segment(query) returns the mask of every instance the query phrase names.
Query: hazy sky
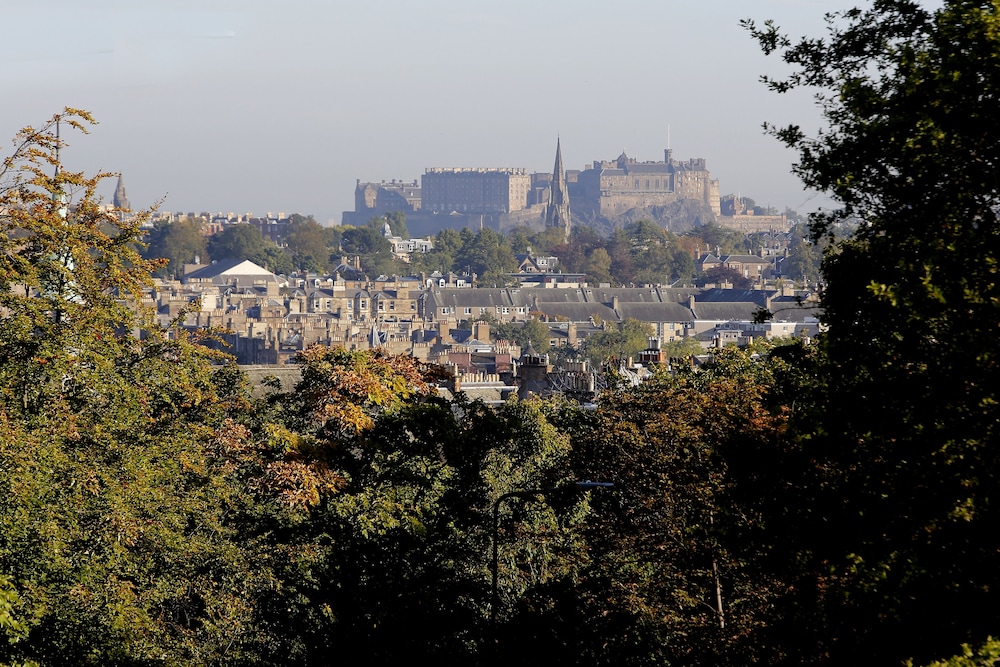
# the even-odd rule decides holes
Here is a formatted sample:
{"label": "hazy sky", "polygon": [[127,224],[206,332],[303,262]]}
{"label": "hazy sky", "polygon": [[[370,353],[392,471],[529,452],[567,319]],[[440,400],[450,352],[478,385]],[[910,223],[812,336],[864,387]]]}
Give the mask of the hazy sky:
{"label": "hazy sky", "polygon": [[582,169],[595,160],[614,159],[623,149],[638,160],[660,160],[668,141],[676,159],[704,157],[723,194],[740,193],[763,204],[809,211],[825,201],[804,191],[789,171],[794,155],[760,130],[762,122],[797,122],[812,134],[820,122],[808,95],[783,96],[768,92],[757,77],[784,71],[776,57],[766,58],[739,25],[740,18],[773,19],[794,36],[821,34],[823,13],[855,5],[857,0],[389,0],[358,2],[331,0],[0,0],[0,135],[3,155],[20,126],[40,123],[67,105],[90,110],[100,123],[88,137],[70,135],[63,162],[69,169],[121,171],[134,209],[164,199],[161,209],[171,211],[298,212],[336,223],[352,207],[355,181],[418,180],[426,167],[523,167],[531,171],[551,171],[557,135],[567,169]]}

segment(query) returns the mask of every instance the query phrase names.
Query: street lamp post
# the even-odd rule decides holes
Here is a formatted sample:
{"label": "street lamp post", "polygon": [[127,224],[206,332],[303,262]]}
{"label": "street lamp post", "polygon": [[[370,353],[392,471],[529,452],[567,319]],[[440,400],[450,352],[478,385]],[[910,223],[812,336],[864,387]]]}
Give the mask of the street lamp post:
{"label": "street lamp post", "polygon": [[597,482],[589,480],[586,481],[578,481],[564,487],[525,489],[516,490],[502,494],[494,501],[492,516],[492,565],[491,572],[492,576],[491,595],[491,629],[493,636],[494,650],[498,641],[497,624],[497,618],[499,602],[498,581],[498,573],[499,553],[498,549],[499,523],[499,509],[503,502],[512,498],[521,498],[528,499],[546,495],[555,492],[561,492],[567,490],[573,490],[581,492],[597,488],[614,488],[614,482]]}

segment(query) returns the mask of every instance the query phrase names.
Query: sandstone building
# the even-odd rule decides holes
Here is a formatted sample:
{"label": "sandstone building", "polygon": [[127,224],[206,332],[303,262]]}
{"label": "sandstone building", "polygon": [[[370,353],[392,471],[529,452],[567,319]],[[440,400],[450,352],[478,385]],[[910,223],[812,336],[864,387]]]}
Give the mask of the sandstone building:
{"label": "sandstone building", "polygon": [[614,161],[595,161],[590,168],[579,173],[573,195],[575,211],[586,216],[612,218],[632,209],[664,206],[683,199],[699,201],[709,208],[716,216],[720,216],[720,200],[718,180],[712,178],[702,157],[681,162],[672,158],[672,149],[665,149],[663,161],[639,162],[624,152]]}
{"label": "sandstone building", "polygon": [[421,179],[421,206],[424,211],[435,213],[509,213],[527,208],[531,181],[526,169],[520,168],[427,168]]}

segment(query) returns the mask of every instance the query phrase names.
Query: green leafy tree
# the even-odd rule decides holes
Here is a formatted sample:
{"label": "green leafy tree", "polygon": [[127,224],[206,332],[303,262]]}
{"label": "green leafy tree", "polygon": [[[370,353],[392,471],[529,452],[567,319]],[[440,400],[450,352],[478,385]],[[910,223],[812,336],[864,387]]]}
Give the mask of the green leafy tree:
{"label": "green leafy tree", "polygon": [[297,215],[292,215],[289,224],[290,228],[284,240],[287,249],[291,254],[292,266],[301,271],[321,272],[329,268],[330,249],[328,244],[330,237],[323,226],[316,222],[314,218]]}
{"label": "green leafy tree", "polygon": [[591,251],[583,268],[588,280],[596,284],[607,283],[612,283],[611,267],[612,261],[610,256],[605,248],[597,248]]}
{"label": "green leafy tree", "polygon": [[662,347],[665,353],[669,358],[684,359],[703,353],[704,349],[694,336],[689,336],[677,340],[664,343]]}
{"label": "green leafy tree", "polygon": [[350,256],[360,256],[362,269],[365,273],[373,276],[398,274],[402,263],[393,257],[390,242],[382,236],[381,231],[369,226],[343,229],[341,239],[341,247],[344,253]]}
{"label": "green leafy tree", "polygon": [[[868,7],[832,14],[824,37],[791,41],[773,24],[747,25],[767,53],[778,53],[794,70],[787,78],[768,80],[774,91],[813,90],[828,127],[812,137],[796,125],[772,128],[774,135],[799,153],[795,170],[807,187],[830,193],[839,207],[810,219],[814,239],[835,238],[823,259],[825,335],[815,373],[830,381],[815,394],[812,426],[799,451],[782,456],[794,480],[789,498],[774,500],[786,513],[789,552],[803,566],[781,635],[801,638],[788,661],[797,664],[897,663],[909,657],[920,663],[955,653],[962,643],[977,645],[997,631],[996,619],[983,613],[998,586],[997,469],[993,445],[1000,437],[1000,398],[994,378],[1000,359],[1000,298],[997,279],[1000,136],[994,130],[1000,107],[1000,8],[995,2],[945,1],[931,8],[906,0],[877,0]],[[837,226],[858,221],[852,238],[836,239]]]}
{"label": "green leafy tree", "polygon": [[592,253],[598,248],[604,249],[604,241],[594,228],[585,226],[574,225],[569,239],[563,243],[551,246],[550,251],[559,258],[560,264],[566,272],[589,273],[585,266]]}
{"label": "green leafy tree", "polygon": [[366,225],[382,234],[386,224],[389,224],[391,234],[397,237],[406,239],[410,238],[406,225],[406,218],[405,213],[398,211],[394,211],[381,216],[375,216],[369,219]]}
{"label": "green leafy tree", "polygon": [[795,281],[804,280],[814,284],[818,281],[823,241],[815,241],[809,237],[808,230],[805,224],[797,224],[792,229],[792,237],[789,244],[789,252],[782,265],[782,274]]}
{"label": "green leafy tree", "polygon": [[[293,258],[290,254],[283,249],[273,244],[265,244],[264,249],[251,260],[277,275],[281,274],[287,275],[296,270]],[[310,266],[316,266],[310,261],[305,262]]]}
{"label": "green leafy tree", "polygon": [[550,332],[545,323],[533,318],[521,323],[509,322],[496,325],[493,331],[495,339],[512,341],[525,350],[529,344],[538,352],[545,353],[550,347]]}
{"label": "green leafy tree", "polygon": [[629,358],[636,358],[638,353],[648,347],[648,339],[653,333],[652,325],[630,318],[628,318],[620,323],[612,325],[605,330],[589,335],[584,342],[584,353],[593,364],[598,365],[613,360],[623,361]]}
{"label": "green leafy tree", "polygon": [[478,283],[485,285],[503,285],[507,279],[504,274],[516,271],[517,263],[512,250],[503,236],[487,227],[474,234],[463,239],[463,245],[455,257],[456,263],[461,270],[467,269],[476,274]]}
{"label": "green leafy tree", "polygon": [[250,260],[258,264],[258,260],[262,260],[267,244],[258,228],[245,222],[233,225],[228,225],[221,231],[210,237],[208,244],[209,255],[216,260]]}
{"label": "green leafy tree", "polygon": [[743,244],[744,236],[738,231],[722,227],[713,222],[692,229],[684,234],[686,236],[695,238],[702,247],[701,251],[705,252],[706,247],[710,253],[729,254],[738,254],[744,250]]}
{"label": "green leafy tree", "polygon": [[142,252],[142,256],[147,259],[165,258],[167,262],[155,272],[158,276],[178,278],[183,274],[184,263],[193,263],[197,260],[207,262],[208,258],[206,237],[202,233],[200,220],[183,218],[174,222],[157,221],[145,239],[147,246]]}

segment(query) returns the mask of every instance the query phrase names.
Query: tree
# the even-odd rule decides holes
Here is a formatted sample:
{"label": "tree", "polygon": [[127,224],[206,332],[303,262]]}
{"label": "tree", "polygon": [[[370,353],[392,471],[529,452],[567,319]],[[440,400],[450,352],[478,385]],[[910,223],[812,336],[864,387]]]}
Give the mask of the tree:
{"label": "tree", "polygon": [[733,254],[741,251],[744,238],[740,232],[722,227],[713,222],[692,229],[684,234],[685,236],[694,237],[699,240],[699,247],[703,243],[705,247],[701,247],[701,252],[706,252],[721,254]]}
{"label": "tree", "polygon": [[[418,658],[441,664],[469,664],[494,654],[486,623],[490,604],[491,509],[498,496],[514,489],[555,487],[568,481],[568,438],[552,426],[543,405],[514,402],[494,408],[460,397],[453,402],[437,397],[424,368],[410,357],[314,346],[299,356],[303,379],[292,392],[270,396],[260,428],[271,430],[278,426],[290,434],[272,476],[300,509],[298,521],[283,530],[290,534],[283,552],[282,587],[268,597],[266,625],[275,627],[288,664],[303,665],[327,660],[331,652],[365,656],[365,664],[388,665]],[[497,614],[504,635],[520,625],[516,601],[558,579],[571,579],[576,560],[564,555],[585,553],[573,528],[584,508],[572,498],[553,505],[529,502],[504,506],[500,528],[500,590],[503,607]]]}
{"label": "tree", "polygon": [[597,365],[614,360],[623,362],[627,359],[636,357],[640,351],[645,350],[648,345],[648,338],[654,333],[651,325],[628,317],[620,323],[615,324],[603,331],[589,335],[584,341],[584,352],[593,364]]}
{"label": "tree", "polygon": [[207,262],[208,258],[206,237],[202,234],[202,228],[200,220],[183,218],[174,222],[157,221],[146,237],[147,247],[141,252],[145,259],[167,259],[166,263],[156,271],[157,275],[178,278],[183,274],[184,263]]}
{"label": "tree", "polygon": [[361,260],[361,267],[364,272],[373,276],[398,274],[402,263],[393,256],[390,242],[384,237],[380,231],[371,226],[351,228],[343,230],[341,238],[342,251],[350,256],[359,256]]}
{"label": "tree", "polygon": [[728,283],[737,289],[749,289],[753,284],[752,280],[746,277],[737,270],[727,266],[720,265],[711,268],[705,271],[698,279],[696,283],[702,286],[709,283]]}
{"label": "tree", "polygon": [[[794,70],[787,78],[766,80],[774,91],[812,88],[828,128],[812,137],[799,126],[770,127],[772,134],[799,153],[795,170],[807,187],[829,193],[840,206],[811,218],[813,238],[834,240],[823,257],[825,334],[816,372],[830,381],[816,393],[813,431],[799,454],[795,502],[784,502],[790,549],[808,565],[802,576],[789,633],[809,643],[790,662],[923,662],[956,652],[961,643],[978,644],[997,632],[995,619],[980,613],[1000,584],[997,493],[998,473],[994,445],[1000,438],[1000,397],[994,377],[1000,364],[1000,296],[996,274],[1000,244],[1000,132],[1000,5],[987,1],[947,0],[932,10],[910,0],[875,0],[869,7],[830,15],[825,37],[791,41],[772,24],[746,24],[766,53],[778,53]],[[852,238],[834,239],[838,224],[859,222]]]}
{"label": "tree", "polygon": [[25,128],[0,170],[0,521],[0,569],[4,573],[0,609],[9,606],[10,622],[0,621],[11,641],[0,647],[0,662],[23,664],[245,664],[264,654],[267,631],[253,623],[255,599],[274,584],[251,529],[239,534],[232,517],[254,516],[253,499],[239,481],[237,452],[219,439],[228,411],[247,408],[248,388],[223,358],[177,331],[165,332],[139,303],[157,262],[143,260],[135,250],[147,212],[124,217],[109,213],[94,194],[104,173],[92,178],[62,168],[60,126],[84,129],[90,114],[68,108],[40,128]]}
{"label": "tree", "polygon": [[773,381],[771,362],[734,347],[720,352],[712,363],[698,372],[660,373],[644,384],[604,395],[597,408],[571,429],[577,477],[615,481],[614,496],[597,497],[585,534],[592,555],[578,586],[582,663],[598,665],[684,664],[689,665],[754,664],[760,657],[756,644],[747,641],[773,612],[771,605],[781,589],[773,577],[757,570],[758,554],[746,550],[745,532],[755,529],[759,518],[734,496],[730,466],[739,460],[733,453],[758,450],[763,443],[783,441],[785,418],[780,407],[768,400]]}
{"label": "tree", "polygon": [[513,341],[524,350],[530,345],[538,352],[545,353],[550,347],[550,332],[548,328],[543,322],[532,318],[521,324],[510,322],[496,325],[494,338]]}
{"label": "tree", "polygon": [[233,225],[228,225],[222,231],[215,234],[209,239],[208,246],[209,255],[216,260],[249,260],[258,263],[263,260],[266,243],[259,229],[247,223],[240,223]]}
{"label": "tree", "polygon": [[597,284],[612,282],[611,267],[612,259],[605,248],[596,248],[590,253],[586,263],[581,267],[586,274],[588,279]]}
{"label": "tree", "polygon": [[329,264],[330,252],[328,243],[330,239],[324,227],[317,222],[311,216],[307,217],[293,215],[290,220],[288,233],[285,238],[285,243],[291,255],[292,263],[295,269],[302,271],[320,272],[326,270]]}
{"label": "tree", "polygon": [[385,214],[384,216],[372,218],[368,224],[375,227],[380,232],[382,231],[384,224],[388,223],[392,234],[397,237],[407,239],[410,237],[406,224],[406,214],[400,211],[395,211]]}
{"label": "tree", "polygon": [[782,275],[796,281],[803,280],[815,283],[819,278],[819,266],[821,259],[821,244],[813,241],[809,236],[807,226],[803,224],[796,224],[793,228],[788,250],[788,254],[781,266]]}
{"label": "tree", "polygon": [[457,266],[462,270],[468,269],[477,275],[477,281],[482,284],[502,285],[506,280],[505,274],[515,272],[517,265],[516,260],[510,247],[503,236],[488,228],[483,228],[476,234],[463,238],[464,242],[455,259]]}

